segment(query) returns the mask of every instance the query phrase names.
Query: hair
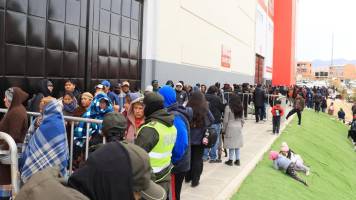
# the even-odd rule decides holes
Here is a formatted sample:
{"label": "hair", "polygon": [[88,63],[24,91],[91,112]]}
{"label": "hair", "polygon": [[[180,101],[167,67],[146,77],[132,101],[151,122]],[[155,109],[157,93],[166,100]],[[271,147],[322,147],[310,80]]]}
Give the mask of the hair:
{"label": "hair", "polygon": [[204,95],[200,92],[193,92],[187,104],[187,107],[191,107],[193,111],[193,117],[191,125],[190,123],[191,128],[201,128],[205,126],[205,120],[209,110],[208,102],[206,100]]}
{"label": "hair", "polygon": [[243,112],[243,108],[242,103],[240,97],[234,94],[233,93],[230,97],[229,106],[236,119],[238,118],[242,118]]}
{"label": "hair", "polygon": [[218,92],[218,88],[217,87],[213,85],[214,86],[210,86],[207,91],[207,94],[213,94]]}
{"label": "hair", "polygon": [[73,99],[76,97],[72,94],[74,93],[69,92],[65,92],[63,96],[64,99],[65,96],[69,96]]}
{"label": "hair", "polygon": [[68,79],[66,80],[65,80],[64,84],[65,82],[65,84],[69,82],[76,86],[76,81],[72,79]]}

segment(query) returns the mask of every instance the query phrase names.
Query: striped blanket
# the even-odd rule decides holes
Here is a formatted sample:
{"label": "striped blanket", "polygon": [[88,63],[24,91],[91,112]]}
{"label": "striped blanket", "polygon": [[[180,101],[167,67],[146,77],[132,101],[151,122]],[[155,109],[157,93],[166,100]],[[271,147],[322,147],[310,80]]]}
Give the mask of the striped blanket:
{"label": "striped blanket", "polygon": [[48,167],[52,167],[57,166],[60,168],[60,172],[63,177],[67,175],[67,168],[69,156],[68,145],[67,143],[66,132],[63,115],[62,112],[62,108],[59,101],[53,100],[44,108],[43,119],[42,123],[32,136],[29,141],[23,153],[23,165],[21,169],[21,177],[22,181],[26,183],[32,175]]}

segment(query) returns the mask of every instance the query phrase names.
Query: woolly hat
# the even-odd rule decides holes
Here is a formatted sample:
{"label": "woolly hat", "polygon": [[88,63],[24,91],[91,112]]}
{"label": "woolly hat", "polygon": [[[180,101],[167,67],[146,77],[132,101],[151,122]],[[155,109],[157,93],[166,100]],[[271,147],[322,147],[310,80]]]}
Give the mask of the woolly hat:
{"label": "woolly hat", "polygon": [[84,92],[82,95],[82,97],[85,97],[91,100],[93,99],[93,95],[92,94],[88,92]]}
{"label": "woolly hat", "polygon": [[269,158],[271,160],[276,160],[278,158],[278,154],[280,154],[276,151],[270,151]]}
{"label": "woolly hat", "polygon": [[281,149],[280,150],[284,152],[285,152],[289,151],[289,147],[287,143],[286,142],[282,142]]}
{"label": "woolly hat", "polygon": [[150,92],[145,95],[143,102],[145,106],[144,111],[145,117],[147,117],[151,115],[153,113],[159,110],[164,108],[164,102],[163,97],[159,94],[152,92]]}

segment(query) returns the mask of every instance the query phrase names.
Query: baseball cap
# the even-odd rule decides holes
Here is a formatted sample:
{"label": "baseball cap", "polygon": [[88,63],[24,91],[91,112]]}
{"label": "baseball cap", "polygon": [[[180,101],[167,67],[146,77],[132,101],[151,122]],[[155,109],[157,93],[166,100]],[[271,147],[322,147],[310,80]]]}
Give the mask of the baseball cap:
{"label": "baseball cap", "polygon": [[149,159],[148,153],[138,146],[130,143],[122,142],[123,146],[127,151],[130,158],[132,168],[133,184],[133,190],[136,192],[140,192],[143,199],[150,200],[165,200],[167,197],[165,190],[160,186],[151,180],[151,174],[152,172]]}
{"label": "baseball cap", "polygon": [[130,85],[128,81],[124,81],[122,84],[122,86],[128,86],[129,88]]}
{"label": "baseball cap", "polygon": [[127,121],[125,117],[120,113],[119,113],[116,112],[106,113],[103,119],[102,130],[104,133],[112,129],[117,130],[126,130],[127,126]]}
{"label": "baseball cap", "polygon": [[109,81],[105,80],[101,82],[101,86],[102,85],[106,87],[110,87],[111,85]]}
{"label": "baseball cap", "polygon": [[101,89],[103,89],[103,85],[102,84],[98,84],[97,86],[96,84],[96,88]]}

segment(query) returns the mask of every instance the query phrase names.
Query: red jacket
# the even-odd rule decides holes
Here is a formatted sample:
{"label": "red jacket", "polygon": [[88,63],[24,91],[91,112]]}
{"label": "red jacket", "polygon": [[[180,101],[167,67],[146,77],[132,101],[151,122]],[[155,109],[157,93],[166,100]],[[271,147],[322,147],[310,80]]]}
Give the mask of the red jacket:
{"label": "red jacket", "polygon": [[283,116],[284,114],[284,109],[279,105],[275,105],[274,107],[273,105],[271,112],[273,116],[277,116],[277,115],[276,111],[279,110],[279,116]]}

